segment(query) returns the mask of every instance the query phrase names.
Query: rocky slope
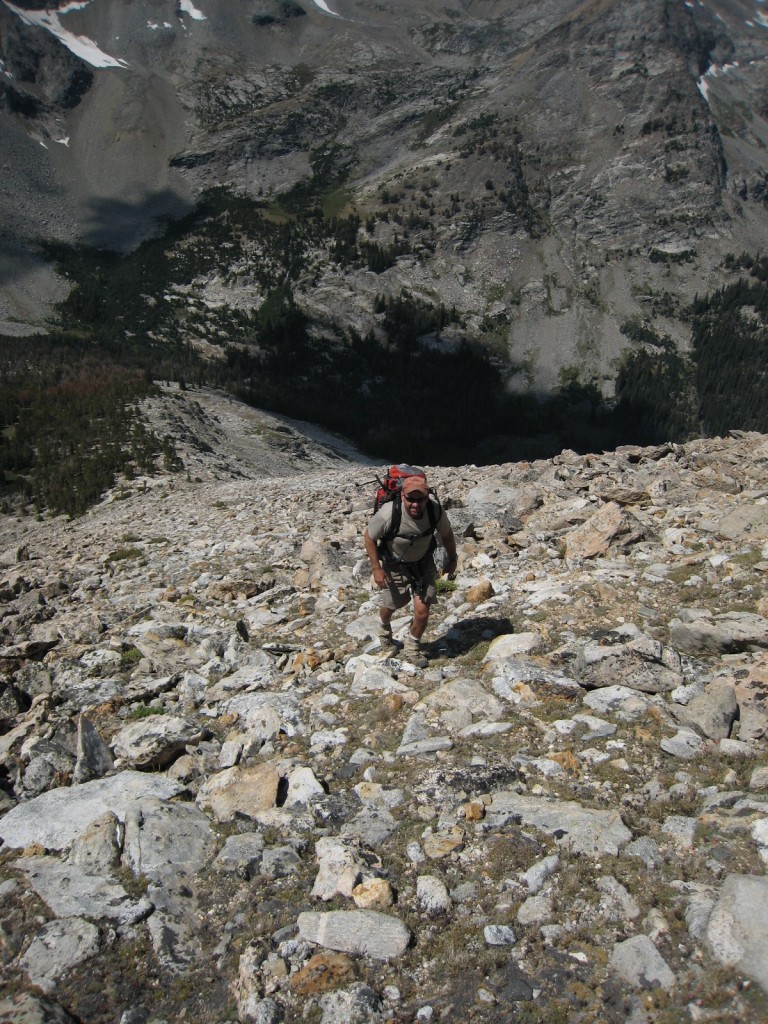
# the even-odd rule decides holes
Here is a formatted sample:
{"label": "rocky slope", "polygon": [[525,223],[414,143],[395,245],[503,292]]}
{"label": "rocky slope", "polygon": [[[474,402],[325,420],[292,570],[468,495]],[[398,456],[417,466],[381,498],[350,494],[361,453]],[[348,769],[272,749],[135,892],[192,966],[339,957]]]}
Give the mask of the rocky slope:
{"label": "rocky slope", "polygon": [[[297,186],[337,186],[336,209],[356,210],[362,218],[360,241],[401,249],[393,265],[380,273],[341,264],[321,247],[310,253],[293,286],[296,300],[330,341],[347,331],[377,329],[376,297],[408,290],[419,299],[458,311],[462,334],[492,346],[517,368],[513,386],[549,392],[567,371],[610,392],[628,321],[637,320],[685,349],[691,336],[684,312],[694,295],[724,284],[723,257],[765,250],[767,24],[760,4],[748,0],[534,3],[386,1],[235,0],[224,5],[95,1],[74,5],[21,0],[0,5],[0,114],[6,186],[0,196],[5,235],[0,312],[4,331],[18,333],[44,324],[67,283],[51,274],[37,247],[39,238],[60,238],[128,249],[155,228],[157,218],[187,211],[206,187],[224,185],[254,198],[279,199]],[[193,292],[218,309],[257,308],[265,296],[255,265],[266,258],[255,243],[220,273],[202,275]]]}
{"label": "rocky slope", "polygon": [[373,470],[336,445],[207,393],[184,391],[154,403],[152,422],[173,424],[191,471],[186,476],[129,482],[77,521],[0,518],[2,562],[0,902],[1,1020],[114,1022],[439,1021],[764,1021],[767,1009],[768,719],[768,438],[752,435],[492,467],[430,467],[460,540],[456,589],[446,588],[428,630],[429,667],[422,671],[376,654],[376,608],[361,542],[371,500]]}

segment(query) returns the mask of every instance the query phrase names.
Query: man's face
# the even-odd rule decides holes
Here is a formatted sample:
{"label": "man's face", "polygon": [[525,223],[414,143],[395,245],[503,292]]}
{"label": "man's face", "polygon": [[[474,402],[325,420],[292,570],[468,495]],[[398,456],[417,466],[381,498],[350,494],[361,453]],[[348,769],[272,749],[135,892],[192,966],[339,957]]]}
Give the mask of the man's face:
{"label": "man's face", "polygon": [[404,493],[403,498],[408,515],[412,518],[420,519],[422,515],[427,498],[427,493],[416,488],[412,488],[406,493]]}

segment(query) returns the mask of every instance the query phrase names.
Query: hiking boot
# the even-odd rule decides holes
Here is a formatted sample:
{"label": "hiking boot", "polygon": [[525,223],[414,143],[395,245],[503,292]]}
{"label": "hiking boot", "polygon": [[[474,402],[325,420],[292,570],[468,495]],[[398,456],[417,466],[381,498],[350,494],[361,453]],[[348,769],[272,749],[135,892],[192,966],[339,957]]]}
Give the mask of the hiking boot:
{"label": "hiking boot", "polygon": [[409,635],[405,640],[403,654],[404,658],[412,665],[417,668],[426,668],[429,663],[419,641]]}
{"label": "hiking boot", "polygon": [[391,630],[387,631],[382,630],[377,633],[380,646],[379,653],[386,657],[396,657],[400,655],[401,651],[401,646],[398,642],[394,640]]}

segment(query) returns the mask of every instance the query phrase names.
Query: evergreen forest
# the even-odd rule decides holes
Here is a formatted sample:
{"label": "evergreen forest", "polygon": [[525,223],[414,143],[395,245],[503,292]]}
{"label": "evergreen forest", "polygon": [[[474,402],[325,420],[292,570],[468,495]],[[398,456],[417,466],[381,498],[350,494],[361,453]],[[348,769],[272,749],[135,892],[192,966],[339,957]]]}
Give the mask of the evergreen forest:
{"label": "evergreen forest", "polygon": [[[276,205],[212,189],[188,217],[164,225],[164,232],[125,255],[59,245],[47,249],[72,284],[54,332],[27,338],[3,338],[0,350],[0,482],[6,505],[77,516],[119,480],[160,470],[183,471],[171,439],[154,436],[141,417],[141,403],[159,379],[220,388],[262,409],[308,420],[347,437],[372,458],[433,464],[493,463],[552,456],[566,447],[581,452],[608,450],[625,443],[650,445],[739,428],[767,432],[768,259],[743,255],[728,262],[734,283],[711,295],[697,298],[688,312],[692,343],[689,355],[641,322],[623,326],[630,343],[617,371],[615,398],[606,403],[595,383],[570,373],[551,396],[512,393],[506,383],[517,368],[507,364],[489,340],[443,344],[446,328],[461,336],[462,321],[456,310],[426,303],[405,290],[376,299],[377,330],[364,335],[311,322],[294,297],[296,282],[312,272],[317,256],[381,273],[410,248],[408,217],[403,217],[394,243],[385,247],[372,240],[373,214],[364,224],[356,213],[344,213],[343,191],[322,190],[309,182]],[[213,274],[257,288],[264,298],[256,308],[212,307],[199,300],[197,283]],[[396,216],[386,206],[380,216]]]}

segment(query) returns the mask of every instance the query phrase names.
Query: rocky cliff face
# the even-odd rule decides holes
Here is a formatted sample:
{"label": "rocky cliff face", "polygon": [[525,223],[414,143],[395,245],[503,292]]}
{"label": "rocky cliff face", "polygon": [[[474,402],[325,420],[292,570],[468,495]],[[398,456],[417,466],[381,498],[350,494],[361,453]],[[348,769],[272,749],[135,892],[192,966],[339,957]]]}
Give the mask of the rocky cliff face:
{"label": "rocky cliff face", "polygon": [[429,468],[459,538],[460,562],[455,588],[446,588],[429,624],[427,669],[377,655],[376,610],[360,536],[369,515],[374,469],[332,443],[208,393],[187,390],[156,400],[149,413],[174,434],[191,470],[187,479],[132,480],[78,521],[0,518],[2,561],[0,903],[1,1019],[11,1021],[367,1021],[589,1021],[765,1020],[768,832],[768,605],[768,439],[755,434],[494,467]]}
{"label": "rocky cliff face", "polygon": [[[682,312],[693,295],[722,284],[724,255],[760,251],[766,241],[765,19],[758,4],[719,0],[706,6],[669,0],[618,2],[411,4],[405,2],[238,0],[222,5],[93,1],[82,5],[0,4],[1,127],[9,186],[2,199],[8,244],[25,255],[7,260],[3,306],[6,330],[22,331],[42,319],[57,291],[28,247],[39,236],[67,237],[102,246],[130,247],[154,227],[156,217],[188,210],[203,188],[223,183],[253,197],[276,197],[307,180],[339,183],[347,203],[372,225],[367,240],[400,248],[395,264],[382,273],[341,267],[319,250],[295,283],[296,300],[328,336],[374,328],[376,295],[411,294],[461,313],[463,334],[495,346],[520,370],[512,386],[551,390],[566,370],[610,390],[617,358],[629,342],[620,328],[634,318],[685,348],[690,334]],[[196,288],[219,308],[264,300],[239,260]]]}

